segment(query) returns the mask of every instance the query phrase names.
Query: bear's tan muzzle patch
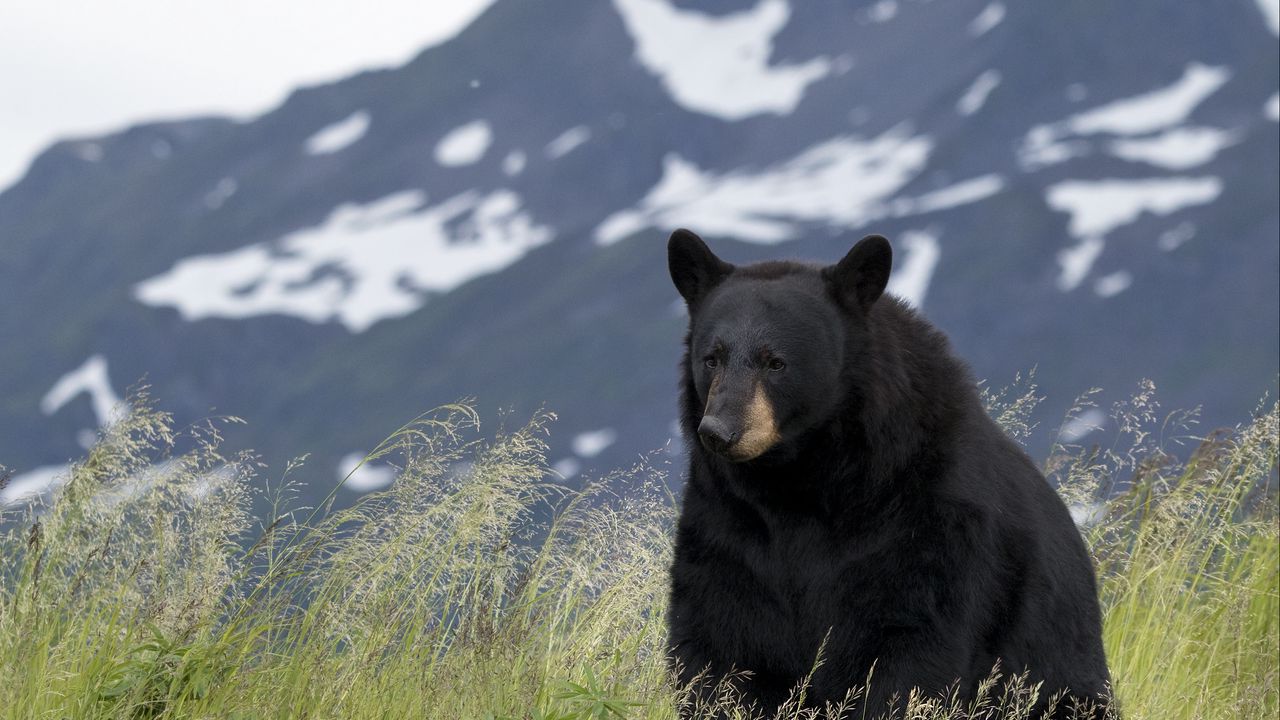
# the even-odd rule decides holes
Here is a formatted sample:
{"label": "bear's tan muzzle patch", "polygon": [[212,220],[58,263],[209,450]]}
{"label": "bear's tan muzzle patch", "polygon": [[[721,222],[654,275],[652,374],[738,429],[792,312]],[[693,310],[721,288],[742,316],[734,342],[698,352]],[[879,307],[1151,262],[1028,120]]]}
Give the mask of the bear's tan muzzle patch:
{"label": "bear's tan muzzle patch", "polygon": [[743,435],[730,449],[730,454],[735,461],[745,461],[753,459],[761,455],[777,444],[780,438],[772,405],[762,387],[757,382],[743,418]]}

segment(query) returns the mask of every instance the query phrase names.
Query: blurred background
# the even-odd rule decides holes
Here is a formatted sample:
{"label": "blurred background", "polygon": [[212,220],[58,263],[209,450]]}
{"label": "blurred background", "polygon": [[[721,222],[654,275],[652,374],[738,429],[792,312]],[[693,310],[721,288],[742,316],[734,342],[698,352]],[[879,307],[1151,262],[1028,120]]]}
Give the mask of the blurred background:
{"label": "blurred background", "polygon": [[[1108,405],[1151,377],[1166,408],[1202,407],[1201,431],[1245,421],[1280,373],[1280,1],[1031,3],[994,0],[584,0],[340,3],[15,1],[0,8],[0,459],[10,474],[0,505],[43,493],[119,408],[128,388],[144,381],[181,425],[224,413],[249,420],[227,434],[231,447],[255,447],[273,469],[309,452],[304,472],[318,498],[399,424],[438,404],[473,396],[486,421],[519,423],[541,407],[556,412],[551,458],[568,483],[634,462],[642,453],[678,453],[675,390],[685,315],[666,273],[665,242],[671,228],[689,226],[733,263],[788,256],[832,263],[867,232],[889,235],[897,253],[891,288],[947,332],[978,377],[999,388],[1033,367],[1042,401],[1029,450],[1040,457],[1052,439],[1105,443]],[[342,492],[350,498],[394,481],[395,468],[375,463],[360,470]],[[1096,386],[1100,407],[1061,427],[1074,398]]]}

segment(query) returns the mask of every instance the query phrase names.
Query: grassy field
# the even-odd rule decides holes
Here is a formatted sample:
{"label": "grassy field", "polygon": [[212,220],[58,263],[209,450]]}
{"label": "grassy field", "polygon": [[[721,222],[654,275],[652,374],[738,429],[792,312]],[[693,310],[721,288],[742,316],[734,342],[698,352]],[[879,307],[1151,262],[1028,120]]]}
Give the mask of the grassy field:
{"label": "grassy field", "polygon": [[[0,718],[674,718],[681,693],[670,685],[663,654],[666,575],[675,505],[665,473],[644,465],[569,490],[549,475],[544,455],[548,415],[480,441],[478,417],[466,406],[445,407],[405,425],[371,455],[403,468],[394,486],[343,509],[297,506],[299,466],[267,471],[250,455],[222,456],[217,421],[176,434],[170,419],[141,394],[128,418],[107,431],[48,504],[9,513],[0,538]],[[1279,544],[1275,501],[1278,413],[1274,403],[1235,429],[1193,438],[1185,414],[1162,415],[1147,384],[1132,400],[1113,409],[1106,446],[1056,446],[1045,467],[1070,503],[1094,510],[1087,535],[1100,571],[1106,644],[1123,717],[1136,719],[1275,718],[1280,711]],[[966,704],[918,697],[907,713],[912,718],[981,718],[1002,707],[1017,718],[1034,687]],[[1034,388],[987,393],[993,413],[1014,437],[1025,437]],[[252,518],[250,507],[270,507],[264,518]]]}

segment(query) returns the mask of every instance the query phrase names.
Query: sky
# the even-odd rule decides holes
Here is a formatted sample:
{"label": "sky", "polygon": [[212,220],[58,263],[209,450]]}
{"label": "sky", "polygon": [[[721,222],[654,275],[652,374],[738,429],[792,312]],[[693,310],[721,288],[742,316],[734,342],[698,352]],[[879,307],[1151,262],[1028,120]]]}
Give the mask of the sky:
{"label": "sky", "polygon": [[400,65],[421,50],[455,35],[495,0],[378,0],[367,4],[344,0],[116,0],[2,0],[0,14],[0,191],[21,177],[31,160],[54,140],[107,133],[142,121],[212,114],[248,118],[274,107],[295,87],[337,79],[363,69]]}

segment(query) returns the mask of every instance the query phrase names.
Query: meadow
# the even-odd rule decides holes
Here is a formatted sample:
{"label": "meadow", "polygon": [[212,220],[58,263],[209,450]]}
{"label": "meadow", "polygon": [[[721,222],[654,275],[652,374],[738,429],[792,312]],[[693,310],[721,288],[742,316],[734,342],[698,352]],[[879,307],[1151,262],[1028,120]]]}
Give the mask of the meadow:
{"label": "meadow", "polygon": [[[481,431],[479,417],[466,403],[444,407],[407,422],[369,456],[400,468],[395,484],[343,507],[334,488],[325,502],[306,508],[298,499],[305,458],[273,470],[248,453],[223,454],[220,417],[180,431],[142,390],[131,399],[129,416],[109,427],[50,500],[5,512],[0,540],[0,718],[280,718],[673,719],[685,697],[672,683],[664,654],[666,586],[679,466],[650,461],[583,482],[564,483],[549,470],[544,452],[554,416],[540,413],[522,426]],[[1122,717],[1140,719],[1275,718],[1280,710],[1280,548],[1276,504],[1278,407],[1269,401],[1234,429],[1203,431],[1190,413],[1162,411],[1148,382],[1129,400],[1110,408],[1108,430],[1090,435],[1091,445],[1055,444],[1043,467],[1064,498],[1090,520],[1083,529],[1098,567],[1108,655]],[[995,683],[1007,671],[995,667],[989,692],[975,701],[912,696],[905,718],[1025,718],[1036,687]],[[992,413],[1013,437],[1025,440],[1036,389],[1024,382],[985,394]],[[823,711],[792,708],[779,717],[816,719]],[[1084,395],[1068,420],[1090,409],[1092,394]]]}

